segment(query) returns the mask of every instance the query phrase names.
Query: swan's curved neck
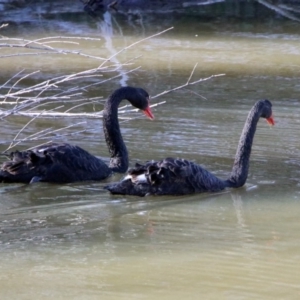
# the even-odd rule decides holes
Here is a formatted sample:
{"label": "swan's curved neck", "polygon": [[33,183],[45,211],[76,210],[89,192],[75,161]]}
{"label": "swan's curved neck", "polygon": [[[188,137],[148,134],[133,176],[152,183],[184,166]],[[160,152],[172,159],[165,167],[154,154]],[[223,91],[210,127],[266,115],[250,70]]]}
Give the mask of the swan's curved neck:
{"label": "swan's curved neck", "polygon": [[225,182],[228,187],[235,187],[235,188],[243,186],[247,180],[249,167],[249,162],[252,146],[253,140],[255,133],[258,121],[260,117],[263,109],[259,106],[254,106],[249,113],[240,138],[235,158],[231,174],[229,178]]}
{"label": "swan's curved neck", "polygon": [[119,124],[118,117],[118,107],[121,101],[126,98],[126,96],[122,88],[112,94],[108,100],[106,101],[103,113],[103,127],[106,141],[109,151],[111,157],[109,167],[113,172],[126,172],[128,168],[128,152],[122,137]]}

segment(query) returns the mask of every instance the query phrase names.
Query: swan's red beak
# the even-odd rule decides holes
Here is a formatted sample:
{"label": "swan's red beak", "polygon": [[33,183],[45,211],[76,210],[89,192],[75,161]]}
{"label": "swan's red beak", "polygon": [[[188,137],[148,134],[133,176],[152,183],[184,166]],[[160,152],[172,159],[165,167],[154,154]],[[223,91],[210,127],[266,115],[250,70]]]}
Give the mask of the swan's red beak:
{"label": "swan's red beak", "polygon": [[267,123],[271,125],[272,126],[276,125],[275,124],[275,122],[273,116],[274,115],[270,115],[272,116],[266,119]]}
{"label": "swan's red beak", "polygon": [[152,112],[150,107],[149,106],[144,110],[143,111],[143,112],[146,116],[152,120],[154,119],[154,116]]}

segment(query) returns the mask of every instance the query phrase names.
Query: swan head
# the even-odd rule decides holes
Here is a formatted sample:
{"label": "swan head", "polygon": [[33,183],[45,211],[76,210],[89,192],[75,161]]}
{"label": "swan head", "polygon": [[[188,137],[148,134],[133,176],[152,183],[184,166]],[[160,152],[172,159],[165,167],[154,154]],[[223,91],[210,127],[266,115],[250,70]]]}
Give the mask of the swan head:
{"label": "swan head", "polygon": [[154,118],[154,116],[151,110],[150,105],[150,97],[148,93],[144,89],[140,88],[127,87],[127,88],[129,92],[127,97],[126,97],[128,101],[130,101],[133,106],[143,111],[143,112],[149,119],[153,120]]}
{"label": "swan head", "polygon": [[261,101],[263,105],[261,117],[265,118],[268,124],[272,125],[271,126],[275,125],[275,122],[273,117],[272,108],[272,103],[268,100],[266,99]]}

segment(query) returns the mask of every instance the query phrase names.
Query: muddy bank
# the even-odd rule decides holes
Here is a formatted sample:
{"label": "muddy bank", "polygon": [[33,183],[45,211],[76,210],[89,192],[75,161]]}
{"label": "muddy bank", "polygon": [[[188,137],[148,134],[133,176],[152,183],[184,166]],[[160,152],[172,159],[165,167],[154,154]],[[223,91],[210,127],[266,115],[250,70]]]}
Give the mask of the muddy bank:
{"label": "muddy bank", "polygon": [[178,13],[182,14],[195,15],[201,18],[207,19],[226,18],[235,18],[240,20],[258,18],[258,19],[271,18],[282,18],[291,19],[296,21],[300,20],[300,2],[292,0],[288,1],[279,0],[275,1],[261,0],[254,1],[238,0],[151,0],[76,0],[67,0],[63,1],[57,0],[32,1],[20,0],[11,1],[7,0],[0,3],[0,13],[1,21],[30,21],[46,17],[65,14],[87,14],[92,17],[97,17],[102,15],[106,11],[110,11],[111,13],[128,15],[154,13],[157,14],[166,14],[169,20],[176,18]]}

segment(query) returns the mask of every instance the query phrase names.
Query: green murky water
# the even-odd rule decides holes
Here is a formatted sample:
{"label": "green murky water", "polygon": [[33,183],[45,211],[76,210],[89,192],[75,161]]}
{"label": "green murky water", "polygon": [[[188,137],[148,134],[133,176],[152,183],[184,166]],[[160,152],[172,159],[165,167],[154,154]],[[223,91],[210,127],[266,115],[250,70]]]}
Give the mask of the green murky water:
{"label": "green murky water", "polygon": [[[193,79],[222,73],[226,75],[156,98],[153,102],[168,101],[154,110],[156,120],[151,122],[142,117],[122,123],[123,135],[130,152],[131,166],[135,162],[172,156],[195,160],[220,177],[226,178],[230,171],[241,130],[249,110],[256,100],[266,98],[272,101],[276,126],[271,128],[263,121],[259,122],[251,157],[250,172],[247,183],[243,188],[216,194],[195,195],[176,198],[172,197],[143,198],[112,196],[102,189],[105,182],[119,180],[122,176],[116,175],[104,182],[92,182],[63,185],[40,184],[32,185],[0,185],[0,271],[0,294],[2,299],[164,299],[298,299],[300,294],[299,273],[299,217],[300,212],[299,157],[299,120],[300,36],[292,23],[276,23],[274,27],[267,23],[218,24],[210,23],[195,24],[194,29],[179,20],[174,29],[165,34],[143,42],[115,57],[114,61],[123,63],[138,56],[133,65],[142,67],[131,74],[122,74],[131,67],[124,67],[119,78],[85,91],[86,98],[98,95],[105,97],[121,84],[143,86],[153,95],[186,83],[193,66],[198,63]],[[124,18],[107,14],[106,22],[92,21],[87,17],[77,21],[64,19],[49,22],[40,20],[40,27],[28,26],[17,32],[9,30],[2,34],[33,39],[48,36],[69,35],[99,37],[101,41],[80,41],[80,48],[91,55],[109,56],[128,45],[163,29],[158,27],[159,20],[142,22],[138,19],[128,23]],[[40,77],[34,77],[36,81],[98,66],[95,60],[74,56],[49,55],[39,57],[18,57],[1,59],[1,84],[14,74],[24,68],[30,71],[41,70]],[[95,154],[106,157],[108,153],[104,142],[100,120],[87,120],[86,132],[63,139],[75,143]],[[1,122],[1,150],[6,149],[5,141],[10,141],[29,119],[25,117],[11,117]],[[30,134],[46,127],[60,128],[83,119],[37,119],[23,134]],[[26,148],[35,144],[26,141],[18,148]],[[89,84],[91,79],[87,78],[78,84]],[[91,111],[93,106],[78,109]]]}

